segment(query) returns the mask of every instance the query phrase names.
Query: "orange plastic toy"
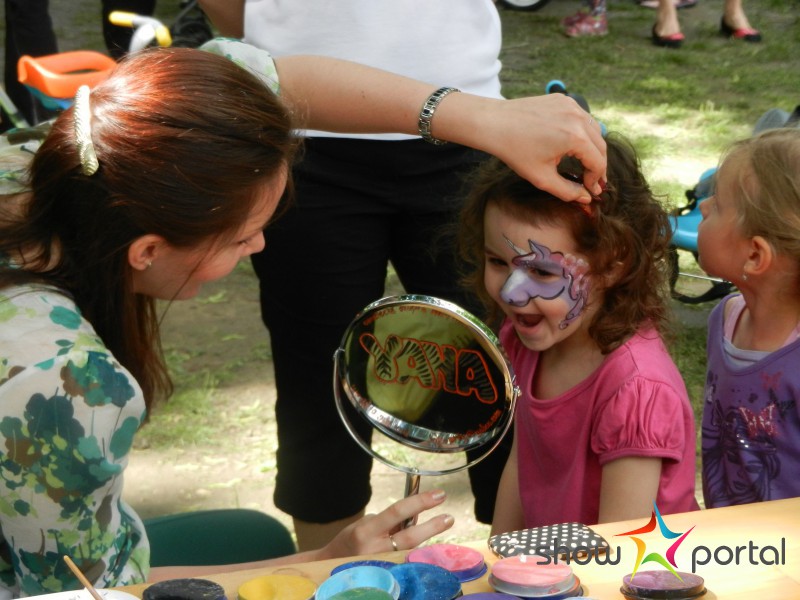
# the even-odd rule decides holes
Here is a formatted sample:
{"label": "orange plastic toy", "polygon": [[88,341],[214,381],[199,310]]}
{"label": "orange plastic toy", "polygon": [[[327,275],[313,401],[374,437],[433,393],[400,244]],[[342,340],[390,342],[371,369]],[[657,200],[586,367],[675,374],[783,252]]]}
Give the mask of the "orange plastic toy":
{"label": "orange plastic toy", "polygon": [[86,50],[78,50],[59,53],[35,58],[28,55],[21,56],[18,63],[18,77],[19,81],[46,97],[70,102],[81,85],[92,87],[105,79],[116,64],[112,58],[99,52]]}

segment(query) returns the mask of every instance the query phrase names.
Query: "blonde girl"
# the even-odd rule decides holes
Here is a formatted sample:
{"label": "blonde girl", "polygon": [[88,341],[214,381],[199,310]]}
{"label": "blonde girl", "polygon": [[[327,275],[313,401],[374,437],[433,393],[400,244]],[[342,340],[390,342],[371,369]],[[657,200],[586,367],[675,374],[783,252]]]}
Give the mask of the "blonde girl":
{"label": "blonde girl", "polygon": [[699,262],[705,271],[734,283],[740,292],[723,299],[709,317],[708,360],[702,431],[703,489],[706,506],[713,507],[800,496],[800,372],[797,367],[800,363],[800,128],[773,129],[733,145],[717,170],[715,194],[700,205],[703,217],[698,229]]}

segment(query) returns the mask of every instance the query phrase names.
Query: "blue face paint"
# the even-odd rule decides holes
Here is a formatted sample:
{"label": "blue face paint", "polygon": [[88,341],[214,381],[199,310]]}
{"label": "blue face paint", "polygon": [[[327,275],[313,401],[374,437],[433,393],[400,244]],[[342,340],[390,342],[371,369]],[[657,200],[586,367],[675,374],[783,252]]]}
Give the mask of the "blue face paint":
{"label": "blue face paint", "polygon": [[539,245],[529,239],[530,253],[516,246],[507,238],[505,239],[518,255],[512,261],[514,268],[501,289],[500,296],[506,302],[514,306],[522,307],[528,304],[532,299],[541,298],[545,300],[561,299],[569,306],[565,319],[558,325],[561,329],[565,328],[583,312],[588,297],[590,286],[589,278],[586,274],[588,270],[588,264],[584,260],[573,255],[550,251],[546,246]]}

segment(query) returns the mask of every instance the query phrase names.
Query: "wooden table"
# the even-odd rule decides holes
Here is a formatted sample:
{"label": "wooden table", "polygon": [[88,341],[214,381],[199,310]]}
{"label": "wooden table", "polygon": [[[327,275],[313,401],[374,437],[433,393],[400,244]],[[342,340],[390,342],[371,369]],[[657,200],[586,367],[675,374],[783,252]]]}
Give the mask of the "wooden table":
{"label": "wooden table", "polygon": [[[708,592],[702,599],[754,600],[800,599],[800,498],[663,516],[666,526],[674,532],[685,532],[694,527],[678,549],[675,559],[680,571],[692,572],[692,559],[696,562],[694,572],[704,578]],[[595,530],[607,539],[612,549],[610,561],[618,564],[591,562],[585,565],[572,563],[574,571],[583,584],[585,596],[601,599],[622,599],[620,588],[622,578],[633,570],[636,558],[636,544],[626,537],[616,535],[647,525],[648,518],[593,526]],[[224,586],[228,600],[236,600],[238,585],[256,577],[274,573],[301,575],[321,584],[328,576],[332,569],[342,563],[365,558],[403,562],[406,552],[391,552],[378,555],[305,563],[283,567],[240,571],[206,577]],[[657,530],[640,536],[647,546],[647,552],[665,553],[672,541],[664,539]],[[463,584],[464,594],[491,590],[486,574],[480,579]],[[490,567],[496,560],[484,540],[463,544],[483,552]],[[120,588],[140,597],[146,585]],[[660,569],[664,568],[654,563],[644,563],[639,570]]]}

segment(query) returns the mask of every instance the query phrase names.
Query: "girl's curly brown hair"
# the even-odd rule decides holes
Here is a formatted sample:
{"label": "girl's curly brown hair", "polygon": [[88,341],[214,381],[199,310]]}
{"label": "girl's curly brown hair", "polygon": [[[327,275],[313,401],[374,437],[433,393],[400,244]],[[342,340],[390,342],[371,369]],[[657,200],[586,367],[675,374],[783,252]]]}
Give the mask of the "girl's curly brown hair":
{"label": "girl's curly brown hair", "polygon": [[[574,202],[565,202],[535,187],[497,159],[490,160],[476,173],[467,202],[461,213],[458,234],[458,252],[469,268],[462,279],[479,297],[487,308],[489,322],[496,326],[503,313],[487,293],[483,283],[485,262],[484,217],[487,206],[492,203],[516,218],[532,223],[565,226],[570,230],[580,253],[588,259],[594,288],[600,302],[589,328],[590,335],[603,353],[609,353],[623,343],[644,324],[650,324],[662,334],[666,333],[668,318],[667,253],[671,232],[668,215],[654,196],[641,171],[640,163],[632,146],[620,136],[610,134],[607,138],[608,166],[606,191],[588,208]],[[580,164],[575,161],[563,161],[559,171],[581,176]]]}

